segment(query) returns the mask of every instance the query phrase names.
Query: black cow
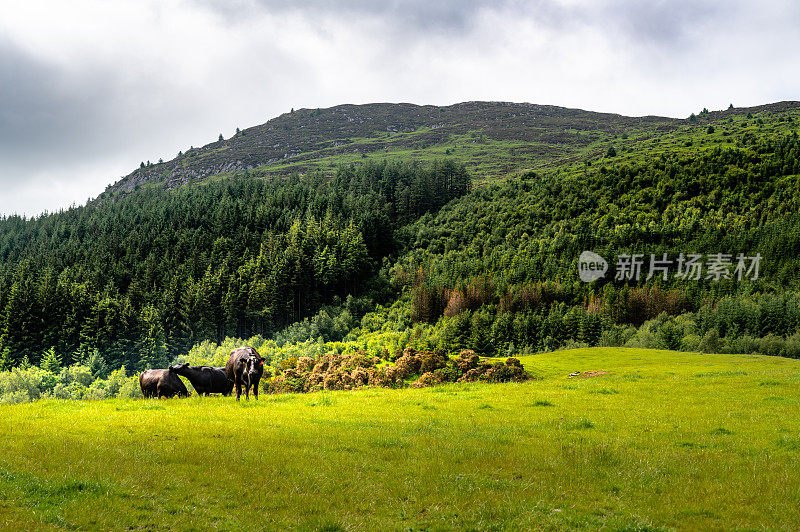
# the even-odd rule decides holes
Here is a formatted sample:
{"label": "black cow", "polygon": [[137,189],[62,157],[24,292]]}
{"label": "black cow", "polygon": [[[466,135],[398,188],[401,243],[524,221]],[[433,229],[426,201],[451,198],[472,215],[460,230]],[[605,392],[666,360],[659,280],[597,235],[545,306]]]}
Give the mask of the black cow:
{"label": "black cow", "polygon": [[145,398],[154,397],[160,398],[165,397],[170,398],[176,395],[187,398],[190,394],[178,375],[172,368],[168,369],[156,369],[146,370],[140,374],[139,379],[141,390]]}
{"label": "black cow", "polygon": [[220,393],[227,396],[231,394],[234,383],[228,380],[224,367],[194,366],[185,363],[171,366],[169,368],[179,375],[186,377],[191,383],[197,393],[201,395],[208,395],[212,393]]}
{"label": "black cow", "polygon": [[245,385],[246,400],[249,396],[250,387],[253,386],[253,392],[257,401],[258,397],[258,385],[263,373],[263,368],[264,360],[253,347],[240,347],[233,350],[226,365],[226,372],[227,378],[235,384],[237,402],[240,398],[242,385]]}

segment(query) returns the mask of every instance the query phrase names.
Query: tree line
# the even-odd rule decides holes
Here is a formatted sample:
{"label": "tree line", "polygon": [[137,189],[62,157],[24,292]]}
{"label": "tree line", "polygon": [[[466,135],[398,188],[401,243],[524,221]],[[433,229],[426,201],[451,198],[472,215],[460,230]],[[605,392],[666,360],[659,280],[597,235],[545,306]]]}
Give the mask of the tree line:
{"label": "tree line", "polygon": [[340,167],[333,179],[319,174],[266,181],[248,175],[168,190],[146,187],[127,195],[106,195],[86,205],[30,219],[14,216],[0,219],[0,364],[4,369],[26,362],[37,365],[51,347],[67,361],[86,360],[96,349],[111,367],[143,368],[163,365],[202,340],[220,341],[227,336],[269,335],[316,312],[322,305],[351,294],[372,293],[382,259],[397,253],[396,228],[470,191],[470,177],[461,165],[446,161],[424,165],[380,162]]}

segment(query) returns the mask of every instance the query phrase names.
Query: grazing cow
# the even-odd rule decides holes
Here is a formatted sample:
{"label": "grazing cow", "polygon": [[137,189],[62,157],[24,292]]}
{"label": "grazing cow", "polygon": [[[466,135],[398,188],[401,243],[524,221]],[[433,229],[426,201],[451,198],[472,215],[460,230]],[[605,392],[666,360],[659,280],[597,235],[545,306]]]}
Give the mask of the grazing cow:
{"label": "grazing cow", "polygon": [[226,365],[226,372],[227,378],[235,384],[237,402],[240,398],[242,385],[245,385],[245,393],[248,400],[250,388],[252,385],[255,398],[258,399],[258,385],[263,373],[263,368],[264,360],[253,347],[240,347],[233,350]]}
{"label": "grazing cow", "polygon": [[191,383],[197,393],[201,395],[208,395],[212,393],[220,393],[227,396],[231,394],[234,383],[228,380],[224,367],[194,366],[185,363],[171,366],[169,368],[179,375],[186,377]]}
{"label": "grazing cow", "polygon": [[141,390],[145,398],[156,397],[160,399],[163,397],[171,398],[177,395],[181,397],[188,397],[189,393],[185,386],[176,372],[171,368],[167,369],[153,369],[144,371],[140,374],[139,379]]}

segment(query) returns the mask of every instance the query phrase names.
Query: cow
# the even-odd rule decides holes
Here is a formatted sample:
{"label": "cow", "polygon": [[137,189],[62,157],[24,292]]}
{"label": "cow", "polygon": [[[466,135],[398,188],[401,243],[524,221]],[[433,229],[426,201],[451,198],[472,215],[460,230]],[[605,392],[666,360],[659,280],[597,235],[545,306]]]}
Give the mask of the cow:
{"label": "cow", "polygon": [[178,375],[172,368],[168,369],[156,369],[146,370],[140,374],[139,380],[142,393],[145,398],[156,397],[160,399],[164,397],[170,398],[176,395],[187,398],[190,394]]}
{"label": "cow", "polygon": [[227,396],[231,394],[234,383],[228,380],[224,367],[194,366],[185,363],[183,364],[177,364],[169,367],[177,374],[186,377],[191,383],[197,393],[201,395],[205,394],[207,396],[212,393],[220,393]]}
{"label": "cow", "polygon": [[246,399],[249,400],[249,392],[252,385],[256,401],[258,398],[258,385],[264,370],[263,368],[264,360],[253,347],[240,347],[233,350],[226,364],[226,373],[228,380],[234,383],[236,388],[236,400],[240,401],[241,389],[242,385],[245,385],[245,389]]}

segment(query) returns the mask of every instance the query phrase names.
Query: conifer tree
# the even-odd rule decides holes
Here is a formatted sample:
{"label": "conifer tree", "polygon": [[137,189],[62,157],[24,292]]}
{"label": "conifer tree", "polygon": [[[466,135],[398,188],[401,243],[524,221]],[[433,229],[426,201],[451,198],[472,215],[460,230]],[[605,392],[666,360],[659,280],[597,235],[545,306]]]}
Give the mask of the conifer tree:
{"label": "conifer tree", "polygon": [[56,375],[60,374],[62,362],[60,355],[57,354],[55,348],[52,347],[43,354],[41,362],[39,366],[42,370],[48,371]]}

